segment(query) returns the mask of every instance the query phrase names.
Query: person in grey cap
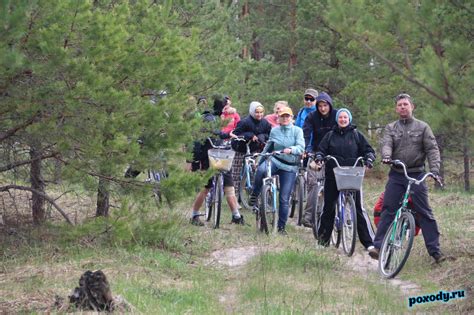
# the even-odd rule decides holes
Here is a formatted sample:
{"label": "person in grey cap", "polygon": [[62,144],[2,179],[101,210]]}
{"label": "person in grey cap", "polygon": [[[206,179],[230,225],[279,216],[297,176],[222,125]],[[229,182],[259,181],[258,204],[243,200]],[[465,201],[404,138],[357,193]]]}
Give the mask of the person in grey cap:
{"label": "person in grey cap", "polygon": [[318,91],[314,89],[310,88],[305,90],[304,97],[304,107],[301,108],[296,116],[295,125],[301,128],[303,128],[304,122],[307,116],[312,112],[316,110],[316,99],[318,95]]}

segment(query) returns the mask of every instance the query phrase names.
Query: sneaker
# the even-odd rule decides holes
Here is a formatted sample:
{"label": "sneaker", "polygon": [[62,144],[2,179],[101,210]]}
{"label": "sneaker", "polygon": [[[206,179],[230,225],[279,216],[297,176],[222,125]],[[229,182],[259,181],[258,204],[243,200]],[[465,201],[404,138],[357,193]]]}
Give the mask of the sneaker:
{"label": "sneaker", "polygon": [[238,218],[237,218],[233,216],[231,222],[232,223],[237,224],[244,225],[245,223],[243,215],[242,215]]}
{"label": "sneaker", "polygon": [[283,236],[287,236],[288,234],[283,226],[282,228],[278,228],[278,232],[277,230],[278,234],[279,234]]}
{"label": "sneaker", "polygon": [[373,259],[378,260],[379,258],[379,249],[376,248],[372,246],[370,246],[367,248],[369,256]]}
{"label": "sneaker", "polygon": [[310,228],[314,227],[313,226],[312,222],[306,218],[303,218],[302,223],[303,226]]}
{"label": "sneaker", "polygon": [[436,263],[438,264],[446,260],[447,257],[442,253],[440,252],[438,252],[432,255],[432,256]]}
{"label": "sneaker", "polygon": [[197,216],[193,216],[190,221],[191,224],[197,226],[204,226],[204,223],[200,220],[199,215],[195,215]]}

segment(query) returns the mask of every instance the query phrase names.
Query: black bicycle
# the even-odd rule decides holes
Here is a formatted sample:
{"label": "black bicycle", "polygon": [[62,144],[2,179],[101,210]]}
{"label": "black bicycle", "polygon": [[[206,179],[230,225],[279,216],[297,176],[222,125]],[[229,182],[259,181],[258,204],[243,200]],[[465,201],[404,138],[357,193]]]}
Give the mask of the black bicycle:
{"label": "black bicycle", "polygon": [[231,169],[235,151],[230,149],[230,143],[226,142],[221,145],[215,145],[209,137],[208,139],[213,149],[208,150],[209,164],[211,169],[217,170],[218,172],[212,179],[212,187],[206,197],[206,210],[205,217],[206,221],[210,221],[212,219],[214,228],[219,228],[222,205],[224,194],[224,173],[229,172]]}

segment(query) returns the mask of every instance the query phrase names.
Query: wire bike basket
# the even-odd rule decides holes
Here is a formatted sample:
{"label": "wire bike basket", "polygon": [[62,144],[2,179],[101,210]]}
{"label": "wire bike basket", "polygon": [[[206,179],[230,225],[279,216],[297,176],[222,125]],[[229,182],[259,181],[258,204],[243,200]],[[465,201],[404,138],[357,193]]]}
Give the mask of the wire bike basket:
{"label": "wire bike basket", "polygon": [[232,166],[233,160],[235,155],[235,151],[231,150],[217,149],[209,149],[208,151],[208,155],[210,168],[217,170],[224,171],[230,171]]}
{"label": "wire bike basket", "polygon": [[338,190],[351,190],[360,191],[361,189],[364,176],[365,172],[365,168],[356,166],[357,167],[335,167],[333,170],[335,175],[336,183]]}

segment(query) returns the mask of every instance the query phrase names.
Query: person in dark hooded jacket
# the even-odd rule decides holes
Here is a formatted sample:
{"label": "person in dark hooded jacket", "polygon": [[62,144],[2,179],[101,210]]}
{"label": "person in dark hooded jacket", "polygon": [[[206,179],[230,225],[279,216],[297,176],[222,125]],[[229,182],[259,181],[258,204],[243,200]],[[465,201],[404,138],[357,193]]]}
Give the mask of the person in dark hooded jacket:
{"label": "person in dark hooded jacket", "polygon": [[[322,161],[326,155],[334,156],[338,161],[341,166],[352,166],[360,155],[364,157],[365,164],[368,168],[372,168],[375,157],[375,152],[366,139],[363,134],[358,131],[355,126],[351,124],[352,116],[348,109],[343,108],[337,111],[336,117],[337,125],[329,132],[324,137],[319,145],[316,157],[318,161]],[[318,241],[320,245],[329,246],[329,242],[334,225],[335,213],[335,207],[339,192],[336,183],[333,168],[337,166],[334,161],[329,160],[325,168],[324,201],[324,209],[321,218],[321,224],[318,230],[320,237]],[[364,247],[369,250],[373,249],[373,236],[371,232],[370,219],[362,212],[361,199],[361,195],[358,191],[356,195],[357,231],[361,242]]]}
{"label": "person in dark hooded jacket", "polygon": [[[306,152],[313,152],[313,147],[316,151],[322,139],[333,127],[337,125],[335,117],[338,110],[334,108],[332,99],[326,92],[321,92],[316,99],[316,111],[310,113],[305,120],[303,127],[303,131],[305,140]],[[307,173],[307,184],[308,194],[307,201],[305,205],[304,215],[302,220],[302,224],[307,227],[312,227],[312,213],[315,207],[316,194],[318,193],[317,179],[323,177],[324,171],[323,169],[317,170],[311,167],[314,164],[310,164]]]}

